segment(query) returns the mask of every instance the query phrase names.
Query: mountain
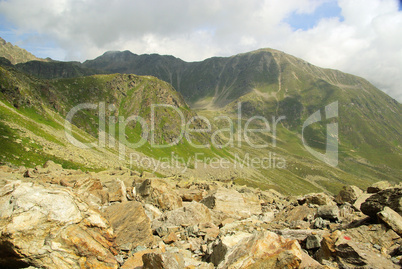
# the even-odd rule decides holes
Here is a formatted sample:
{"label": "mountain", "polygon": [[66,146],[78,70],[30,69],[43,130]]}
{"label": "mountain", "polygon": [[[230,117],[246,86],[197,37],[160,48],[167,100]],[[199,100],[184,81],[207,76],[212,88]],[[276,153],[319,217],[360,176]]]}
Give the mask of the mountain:
{"label": "mountain", "polygon": [[[174,90],[171,85],[154,77],[119,74],[101,75],[61,79],[45,80],[23,73],[4,59],[0,62],[0,124],[2,151],[0,155],[0,162],[33,167],[48,159],[63,163],[66,167],[97,170],[109,167],[132,166],[130,155],[154,157],[162,157],[171,156],[171,149],[181,156],[192,153],[181,141],[171,148],[154,149],[150,142],[160,145],[172,143],[181,130],[180,118],[174,113],[181,113],[186,120],[195,116],[179,93]],[[66,120],[70,112],[82,104],[90,104],[93,108],[86,107],[77,110],[69,120],[72,124],[70,139],[66,132]],[[202,142],[207,138],[194,133],[193,140]],[[156,107],[152,113],[152,104],[164,104],[170,107]],[[145,138],[143,128],[145,124],[149,130]],[[76,147],[85,142],[90,148]],[[103,113],[104,124],[99,119]],[[156,128],[152,131],[152,120]],[[130,118],[136,116],[143,120]],[[215,156],[206,152],[210,157]],[[134,145],[141,144],[141,147]]]}
{"label": "mountain", "polygon": [[5,40],[0,37],[0,57],[3,57],[7,59],[13,64],[22,63],[35,60],[40,61],[46,61],[43,59],[38,58],[29,52],[17,46],[5,41]]}
{"label": "mountain", "polygon": [[148,55],[137,55],[125,50],[124,52],[108,52],[96,59],[84,62],[83,66],[94,69],[102,70],[111,73],[132,73],[142,75],[152,75],[168,82],[184,96],[187,102],[196,107],[200,106],[206,100],[212,100],[208,103],[214,107],[221,107],[249,92],[258,84],[265,84],[269,85],[275,83],[277,78],[278,68],[271,54],[263,51],[259,52],[241,54],[231,57],[216,57],[205,60],[201,62],[194,62],[188,63],[172,56],[161,56],[156,54]]}
{"label": "mountain", "polygon": [[73,62],[51,61],[46,62],[44,61],[33,60],[23,63],[19,63],[14,66],[21,71],[34,76],[45,79],[64,78],[87,76],[98,74],[102,74],[107,73],[98,70],[94,70],[87,68],[83,67],[80,62]]}
{"label": "mountain", "polygon": [[[240,54],[230,57],[215,57],[199,62],[185,62],[172,56],[150,55],[137,55],[128,51],[120,52],[108,52],[98,58],[84,62],[83,66],[110,72],[133,73],[144,75],[153,75],[172,84],[184,97],[191,107],[198,110],[212,111],[216,110],[231,114],[237,111],[238,102],[242,102],[242,111],[244,116],[251,117],[258,115],[270,118],[272,116],[286,116],[286,120],[281,123],[296,136],[302,133],[303,123],[312,113],[337,100],[339,108],[339,125],[340,157],[344,160],[354,160],[365,166],[367,162],[374,166],[389,167],[396,175],[400,172],[402,133],[402,105],[362,78],[331,69],[319,68],[303,60],[273,49],[261,49],[253,52]],[[325,124],[316,124],[307,128],[305,134],[310,145],[317,150],[325,151]],[[365,170],[348,163],[343,169]],[[376,168],[374,170],[383,171],[381,176],[388,174],[386,169]],[[341,167],[345,164],[341,160]]]}
{"label": "mountain", "polygon": [[[2,128],[1,143],[7,146],[2,155],[2,162],[32,166],[46,157],[70,166],[94,170],[125,165],[133,169],[186,178],[204,178],[234,182],[264,189],[273,188],[285,193],[296,194],[322,191],[336,193],[345,185],[355,185],[364,188],[379,180],[402,181],[400,167],[402,160],[402,105],[363,79],[335,70],[319,68],[300,59],[272,49],[262,49],[229,57],[215,57],[199,62],[186,62],[172,56],[153,55],[136,55],[128,51],[110,52],[82,64],[74,62],[54,62],[46,63],[34,61],[15,65],[1,57],[0,111]],[[76,140],[91,143],[88,149],[74,147],[65,132],[65,120],[71,110],[82,104],[90,105],[77,112],[71,120],[73,136]],[[325,156],[327,140],[339,141],[337,165],[331,165],[316,156]],[[336,106],[336,110],[325,110],[329,105]],[[247,128],[263,130],[246,132]],[[331,119],[324,118],[335,111]],[[338,127],[338,134],[334,133],[334,126]],[[152,112],[156,103],[157,111]],[[122,157],[121,148],[125,149]],[[122,122],[126,128],[121,129]]]}

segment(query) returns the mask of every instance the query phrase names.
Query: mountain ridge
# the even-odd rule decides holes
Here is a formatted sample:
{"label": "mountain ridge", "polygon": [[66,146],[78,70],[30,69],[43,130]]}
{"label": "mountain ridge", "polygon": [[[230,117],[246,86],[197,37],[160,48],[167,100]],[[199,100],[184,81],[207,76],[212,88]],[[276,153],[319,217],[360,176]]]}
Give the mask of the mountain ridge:
{"label": "mountain ridge", "polygon": [[32,54],[26,50],[21,48],[16,45],[11,44],[10,42],[6,42],[3,38],[0,37],[0,57],[4,57],[9,60],[12,64],[24,63],[26,62],[35,60],[40,61],[47,61],[47,60],[39,58]]}

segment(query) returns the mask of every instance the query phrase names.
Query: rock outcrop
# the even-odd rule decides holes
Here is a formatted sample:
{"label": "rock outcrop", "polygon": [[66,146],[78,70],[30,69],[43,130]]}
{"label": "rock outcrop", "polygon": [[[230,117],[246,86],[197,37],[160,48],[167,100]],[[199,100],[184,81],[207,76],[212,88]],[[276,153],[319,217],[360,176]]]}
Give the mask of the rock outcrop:
{"label": "rock outcrop", "polygon": [[84,267],[93,268],[117,268],[118,264],[114,256],[117,252],[114,248],[114,235],[109,223],[99,213],[94,211],[71,191],[53,186],[47,187],[28,182],[15,181],[7,184],[1,189],[0,200],[0,221],[1,233],[0,242],[1,246],[0,255],[0,262],[3,266],[14,267],[24,265],[30,265],[42,268],[80,268]]}
{"label": "rock outcrop", "polygon": [[371,196],[363,203],[361,205],[361,211],[365,214],[373,218],[376,218],[378,212],[382,211],[386,207],[388,207],[395,211],[399,214],[402,214],[402,188],[387,188],[389,189],[382,190]]}
{"label": "rock outcrop", "polygon": [[63,169],[60,165],[49,161],[44,167],[38,166],[32,169],[0,167],[0,268],[19,268],[31,266],[35,268],[189,268],[400,268],[402,259],[401,188],[382,183],[374,186],[382,189],[373,194],[366,193],[354,186],[344,187],[336,197],[323,193],[310,194],[300,197],[286,197],[273,190],[262,191],[247,187],[215,181],[191,182],[181,179],[176,182],[174,178],[157,178],[153,175],[145,173],[140,174],[124,169],[119,169],[94,173]]}

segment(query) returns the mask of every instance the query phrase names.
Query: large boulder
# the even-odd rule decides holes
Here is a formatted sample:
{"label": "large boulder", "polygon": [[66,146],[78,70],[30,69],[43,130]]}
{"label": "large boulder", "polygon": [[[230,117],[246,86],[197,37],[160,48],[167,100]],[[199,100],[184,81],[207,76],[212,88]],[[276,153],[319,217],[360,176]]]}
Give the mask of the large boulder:
{"label": "large boulder", "polygon": [[398,214],[402,214],[402,188],[392,188],[390,189],[386,189],[375,194],[368,198],[365,202],[361,204],[361,211],[365,214],[373,218],[377,218],[377,213],[383,210],[386,206],[397,212]]}
{"label": "large boulder", "polygon": [[132,249],[138,246],[150,247],[154,242],[150,221],[143,207],[140,202],[130,201],[132,202],[116,203],[106,208],[103,213],[106,219],[108,219],[114,229],[116,237],[116,243],[121,246],[124,245],[130,245]]}
{"label": "large boulder", "polygon": [[361,206],[367,199],[373,195],[373,194],[368,193],[364,193],[360,196],[359,196],[353,204],[353,206],[356,210],[361,211]]}
{"label": "large boulder", "polygon": [[344,186],[343,188],[336,197],[335,200],[338,204],[342,204],[347,203],[353,204],[363,193],[363,191],[359,188],[355,186]]}
{"label": "large boulder", "polygon": [[244,194],[244,195],[233,189],[229,189],[220,187],[214,190],[207,195],[201,202],[209,208],[217,212],[220,212],[234,218],[247,218],[253,215],[259,215],[261,212],[261,206],[258,198],[248,194]]}
{"label": "large boulder", "polygon": [[302,257],[302,251],[297,240],[288,240],[274,233],[266,231],[267,232],[259,232],[252,234],[241,232],[234,235],[229,235],[222,238],[218,243],[213,246],[209,260],[218,268],[299,268]]}
{"label": "large boulder", "polygon": [[160,179],[147,179],[138,187],[137,194],[142,197],[145,202],[153,205],[164,211],[171,210],[182,207],[182,200],[180,196],[170,187],[168,183]]}
{"label": "large boulder", "polygon": [[335,254],[339,265],[343,268],[369,268],[384,269],[401,268],[394,264],[391,260],[376,252],[368,246],[355,241],[345,236],[340,236],[335,245]]}
{"label": "large boulder", "polygon": [[103,183],[107,190],[109,195],[109,202],[123,202],[127,201],[127,189],[124,182],[122,180],[118,179],[113,179]]}
{"label": "large boulder", "polygon": [[339,208],[335,205],[326,205],[318,208],[317,215],[319,217],[333,221],[334,221],[338,220],[340,215],[338,214],[340,213]]}
{"label": "large boulder", "polygon": [[395,232],[401,236],[402,236],[402,216],[390,208],[388,207],[384,207],[384,209],[378,213],[377,212],[378,217],[394,230]]}
{"label": "large boulder", "polygon": [[192,203],[185,202],[183,207],[170,211],[164,213],[157,219],[152,222],[152,228],[156,229],[163,226],[167,227],[172,226],[188,225],[188,226],[211,222],[212,218],[210,210],[203,204],[196,202],[190,202]]}
{"label": "large boulder", "polygon": [[320,205],[318,206],[329,205],[335,205],[335,203],[331,197],[324,193],[311,193],[313,194],[308,194],[303,197],[300,200],[299,198],[299,203],[302,204],[306,203],[307,204]]}
{"label": "large boulder", "polygon": [[387,181],[380,181],[373,184],[369,187],[367,189],[367,193],[376,193],[389,188],[392,188],[392,185]]}
{"label": "large boulder", "polygon": [[64,188],[53,186],[46,187],[25,182],[13,181],[3,187],[0,192],[0,268],[26,267],[30,265],[41,268],[117,268],[118,264],[113,255],[117,253],[114,248],[113,233],[109,223],[98,213],[90,209],[88,205],[81,200],[69,190]]}

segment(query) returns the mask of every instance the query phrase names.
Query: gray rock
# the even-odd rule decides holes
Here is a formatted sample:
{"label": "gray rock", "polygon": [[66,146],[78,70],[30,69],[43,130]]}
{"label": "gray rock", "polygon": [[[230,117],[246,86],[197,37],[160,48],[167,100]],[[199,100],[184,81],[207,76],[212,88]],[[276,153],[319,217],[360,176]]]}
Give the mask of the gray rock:
{"label": "gray rock", "polygon": [[395,232],[401,236],[402,236],[402,216],[395,212],[395,211],[388,207],[383,207],[385,208],[381,211],[377,213],[377,216],[383,221],[391,227]]}
{"label": "gray rock", "polygon": [[347,240],[343,237],[339,237],[341,238],[335,243],[336,255],[337,260],[341,268],[367,268],[386,269],[399,268],[394,264],[388,259],[380,254],[375,252],[364,244],[359,243],[352,240]]}
{"label": "gray rock", "polygon": [[335,221],[339,219],[339,208],[335,205],[326,205],[318,208],[317,215],[319,217],[330,220]]}
{"label": "gray rock", "polygon": [[379,192],[373,195],[366,200],[361,206],[361,211],[365,214],[375,219],[377,218],[377,213],[383,210],[386,206],[397,212],[398,214],[402,214],[402,188],[390,188],[392,189],[387,189]]}
{"label": "gray rock", "polygon": [[309,235],[306,239],[305,245],[307,250],[311,250],[320,248],[321,244],[321,240],[322,240],[320,236],[316,235]]}
{"label": "gray rock", "polygon": [[355,186],[344,186],[335,199],[335,201],[339,204],[349,203],[352,204],[363,194],[363,191],[357,187]]}
{"label": "gray rock", "polygon": [[364,193],[360,196],[359,196],[353,204],[353,207],[357,210],[361,211],[361,204],[365,202],[368,198],[372,196],[374,194]]}

